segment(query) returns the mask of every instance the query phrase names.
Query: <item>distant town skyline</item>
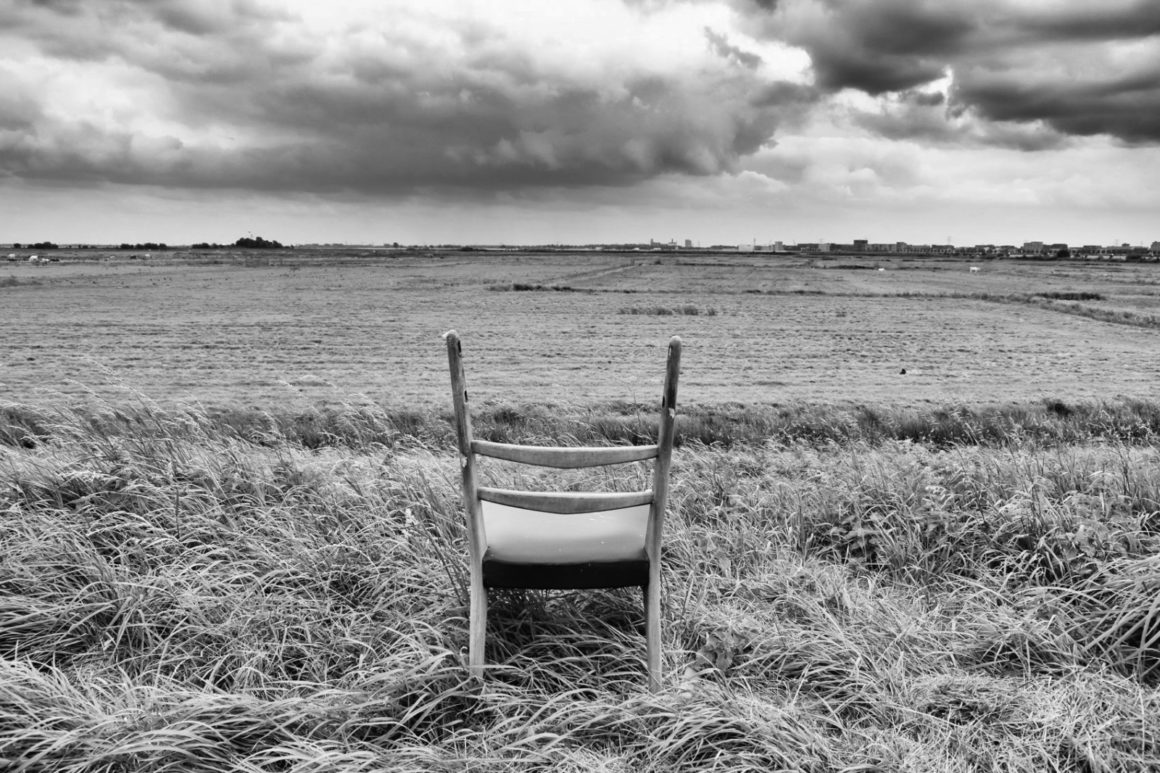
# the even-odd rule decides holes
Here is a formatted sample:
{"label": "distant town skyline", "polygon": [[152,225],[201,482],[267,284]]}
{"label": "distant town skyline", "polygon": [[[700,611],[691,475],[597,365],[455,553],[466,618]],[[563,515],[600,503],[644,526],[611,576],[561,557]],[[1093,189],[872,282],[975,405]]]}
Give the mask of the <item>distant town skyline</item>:
{"label": "distant town skyline", "polygon": [[903,241],[914,244],[1152,244],[1160,196],[1160,5],[1152,0],[973,0],[600,0],[574,5],[525,0],[358,0],[322,4],[299,0],[14,1],[0,5],[0,243],[229,242],[251,233],[289,243],[593,244],[639,242],[642,234],[697,243]]}
{"label": "distant town skyline", "polygon": [[772,240],[761,242],[699,244],[690,239],[683,240],[594,243],[491,244],[446,242],[406,244],[396,243],[385,244],[343,242],[287,244],[259,237],[240,237],[232,243],[208,243],[176,244],[151,242],[85,243],[28,242],[0,243],[7,261],[59,262],[60,254],[72,259],[90,260],[127,254],[134,259],[155,257],[196,255],[221,250],[232,254],[253,250],[336,250],[339,256],[346,249],[399,251],[448,250],[590,252],[681,251],[804,254],[902,257],[911,256],[974,256],[996,258],[1049,258],[1160,260],[1160,240],[1144,243],[1088,243],[1082,244],[1037,240],[1016,244],[992,243],[911,243],[904,241],[874,242],[858,238],[850,242],[791,242]]}

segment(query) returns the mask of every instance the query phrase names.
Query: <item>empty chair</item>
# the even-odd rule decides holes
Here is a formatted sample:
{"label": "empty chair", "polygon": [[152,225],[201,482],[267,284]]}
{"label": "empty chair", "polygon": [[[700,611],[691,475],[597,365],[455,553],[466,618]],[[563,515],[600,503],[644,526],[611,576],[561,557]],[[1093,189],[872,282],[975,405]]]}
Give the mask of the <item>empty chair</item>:
{"label": "empty chair", "polygon": [[[473,439],[460,340],[455,330],[445,333],[462,468],[462,491],[465,503],[470,569],[469,665],[475,675],[483,671],[489,588],[587,589],[640,586],[645,600],[647,665],[650,690],[656,690],[660,682],[660,553],[670,463],[674,436],[681,341],[676,336],[670,340],[660,412],[657,443],[645,446],[577,447],[525,446]],[[529,492],[481,486],[477,479],[477,455],[555,469],[572,469],[654,460],[652,488],[634,492]]]}

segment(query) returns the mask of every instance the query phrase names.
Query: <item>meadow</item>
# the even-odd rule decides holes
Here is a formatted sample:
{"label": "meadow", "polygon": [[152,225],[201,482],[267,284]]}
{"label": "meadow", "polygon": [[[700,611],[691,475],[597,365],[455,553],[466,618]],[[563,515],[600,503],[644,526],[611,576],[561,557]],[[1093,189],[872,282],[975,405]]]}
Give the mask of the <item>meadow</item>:
{"label": "meadow", "polygon": [[[337,258],[311,252],[246,259],[206,258],[14,266],[0,291],[4,306],[0,385],[7,393],[42,402],[85,394],[114,395],[124,387],[158,401],[307,406],[322,401],[343,402],[358,394],[379,405],[426,406],[448,399],[439,336],[452,327],[462,332],[472,387],[501,400],[568,403],[650,399],[660,390],[657,359],[673,333],[688,339],[684,404],[783,403],[968,405],[1149,395],[1160,374],[1154,336],[1160,327],[1160,265],[989,263],[973,274],[964,261],[797,258],[765,255],[533,254],[445,252],[426,255],[370,253]],[[1086,293],[1101,300],[1061,300]],[[695,314],[656,313],[689,309]]]}
{"label": "meadow", "polygon": [[[1160,427],[1152,266],[987,263],[975,274],[958,261],[620,255],[437,255],[221,260],[195,256],[154,265],[80,263],[18,268],[0,286],[6,332],[0,410],[0,768],[33,771],[205,770],[210,771],[742,771],[1160,770]],[[637,592],[497,593],[489,626],[487,679],[467,677],[465,547],[441,331],[461,331],[478,437],[519,442],[642,443],[652,430],[666,339],[680,333],[686,345],[664,562],[664,688],[647,692]],[[578,484],[638,486],[644,468],[587,474]],[[495,462],[484,471],[499,486],[526,479],[519,467]]]}

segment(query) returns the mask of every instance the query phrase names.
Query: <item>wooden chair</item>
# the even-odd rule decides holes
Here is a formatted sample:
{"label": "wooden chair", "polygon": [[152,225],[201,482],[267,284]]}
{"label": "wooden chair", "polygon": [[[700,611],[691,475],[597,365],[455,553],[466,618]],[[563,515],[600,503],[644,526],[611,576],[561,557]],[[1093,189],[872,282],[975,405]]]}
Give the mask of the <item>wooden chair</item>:
{"label": "wooden chair", "polygon": [[[459,335],[453,330],[445,334],[462,466],[462,489],[466,510],[470,570],[469,665],[474,675],[482,677],[489,588],[587,589],[641,586],[645,600],[648,685],[654,692],[660,685],[660,554],[670,463],[674,437],[681,340],[674,336],[669,343],[657,444],[645,446],[583,447],[546,447],[497,443],[473,439]],[[653,460],[653,488],[637,492],[532,492],[484,487],[477,482],[476,456],[559,469],[572,469]]]}

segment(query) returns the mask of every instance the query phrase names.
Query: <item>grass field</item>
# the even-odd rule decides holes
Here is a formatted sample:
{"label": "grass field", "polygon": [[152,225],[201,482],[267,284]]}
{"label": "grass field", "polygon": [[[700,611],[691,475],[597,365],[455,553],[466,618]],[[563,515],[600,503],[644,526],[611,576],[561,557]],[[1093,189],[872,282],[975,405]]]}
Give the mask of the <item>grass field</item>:
{"label": "grass field", "polygon": [[[1121,312],[1156,287],[1143,265],[1130,276],[1092,267],[936,263],[889,263],[886,271],[735,256],[701,268],[634,256],[472,258],[453,256],[343,265],[70,265],[20,269],[0,287],[7,331],[0,422],[0,769],[30,771],[848,771],[1158,771],[1160,764],[1160,406],[1155,390],[1157,329],[1132,316],[1102,321],[1038,293],[1099,295],[1077,303]],[[639,594],[629,591],[499,595],[490,620],[487,679],[474,683],[466,674],[465,546],[440,332],[455,325],[463,336],[479,436],[524,443],[562,436],[580,444],[641,443],[650,430],[667,335],[683,334],[686,354],[664,562],[664,689],[647,693]],[[592,473],[583,483],[635,486],[643,470]],[[523,477],[518,468],[498,463],[484,470],[501,487]]]}
{"label": "grass field", "polygon": [[[686,339],[684,403],[746,402],[965,405],[1151,395],[1160,374],[1153,311],[1160,303],[1160,266],[1097,266],[990,262],[975,274],[962,261],[898,260],[879,273],[868,259],[813,261],[775,256],[519,255],[448,252],[439,255],[335,259],[329,263],[318,254],[229,262],[14,265],[11,282],[0,288],[5,311],[0,385],[7,393],[40,402],[87,393],[116,394],[122,385],[155,400],[305,406],[362,395],[375,403],[411,406],[446,401],[446,374],[437,337],[451,327],[463,335],[470,384],[482,399],[574,403],[614,399],[641,400],[658,393],[663,346],[674,333]],[[1035,293],[1099,295],[1099,301],[1032,300]],[[700,313],[679,315],[630,313],[686,308]]]}

